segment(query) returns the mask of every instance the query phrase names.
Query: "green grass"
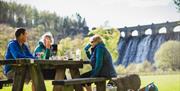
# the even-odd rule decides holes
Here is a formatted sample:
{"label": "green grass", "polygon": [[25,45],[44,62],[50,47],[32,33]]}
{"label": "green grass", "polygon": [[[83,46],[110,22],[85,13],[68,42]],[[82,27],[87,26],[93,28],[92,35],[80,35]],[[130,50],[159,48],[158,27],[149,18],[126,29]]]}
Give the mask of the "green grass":
{"label": "green grass", "polygon": [[143,87],[147,85],[152,82],[154,82],[154,83],[158,88],[159,91],[180,91],[180,74],[175,74],[171,75],[154,75],[140,76],[142,85],[140,86]]}
{"label": "green grass", "polygon": [[[51,81],[45,81],[45,83],[47,91],[52,91],[53,86],[50,84],[52,84]],[[32,85],[31,81],[29,84],[24,84],[24,86],[23,91],[32,91],[31,88],[31,83]],[[10,91],[12,90],[12,86],[8,87],[3,87],[3,89],[1,90],[0,91]]]}
{"label": "green grass", "polygon": [[[140,76],[142,85],[140,86],[143,87],[147,85],[152,82],[154,82],[154,84],[158,87],[159,91],[180,91],[180,74],[174,74],[170,75],[152,75]],[[51,81],[47,81],[45,82],[47,89],[47,91],[52,91],[52,88]],[[25,84],[24,86],[24,90],[22,91],[31,91],[31,84],[27,85]],[[3,89],[1,90],[0,91],[12,91],[11,90],[12,87],[3,87]]]}

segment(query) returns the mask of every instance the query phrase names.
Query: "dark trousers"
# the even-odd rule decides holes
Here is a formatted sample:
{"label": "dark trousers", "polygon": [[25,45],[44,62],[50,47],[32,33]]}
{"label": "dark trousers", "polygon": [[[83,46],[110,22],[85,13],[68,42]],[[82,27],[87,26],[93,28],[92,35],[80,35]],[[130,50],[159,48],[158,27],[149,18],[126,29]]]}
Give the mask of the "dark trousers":
{"label": "dark trousers", "polygon": [[43,69],[41,70],[43,75],[43,76],[45,80],[54,80],[55,79],[56,69]]}
{"label": "dark trousers", "polygon": [[[55,78],[56,73],[56,69],[41,69],[43,76],[45,80],[54,80]],[[66,77],[66,74],[64,79],[68,79]]]}
{"label": "dark trousers", "polygon": [[[80,78],[89,78],[91,76],[91,72],[93,71],[89,71],[85,73],[80,75]],[[91,86],[92,83],[88,83],[86,84],[82,84],[82,86],[89,85],[87,86]]]}

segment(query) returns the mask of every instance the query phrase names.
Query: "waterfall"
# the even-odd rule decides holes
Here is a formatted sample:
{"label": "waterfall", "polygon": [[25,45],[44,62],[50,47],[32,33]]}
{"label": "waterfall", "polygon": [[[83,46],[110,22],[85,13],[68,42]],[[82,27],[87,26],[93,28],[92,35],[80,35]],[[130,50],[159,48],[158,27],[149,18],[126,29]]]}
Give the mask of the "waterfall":
{"label": "waterfall", "polygon": [[140,63],[146,60],[152,63],[154,63],[154,55],[155,53],[161,45],[163,43],[169,40],[176,40],[180,41],[180,32],[176,32],[172,33],[160,34],[149,35],[135,36],[131,36],[127,38],[121,37],[120,36],[120,40],[118,44],[118,50],[119,56],[115,64],[121,64],[127,67],[130,63]]}

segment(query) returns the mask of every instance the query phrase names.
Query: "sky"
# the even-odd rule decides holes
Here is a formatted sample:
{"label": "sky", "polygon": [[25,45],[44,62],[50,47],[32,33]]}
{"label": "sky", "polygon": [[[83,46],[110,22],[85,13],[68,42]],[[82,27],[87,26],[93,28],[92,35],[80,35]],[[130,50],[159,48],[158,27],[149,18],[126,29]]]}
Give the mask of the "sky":
{"label": "sky", "polygon": [[176,7],[173,2],[173,0],[3,0],[6,1],[14,1],[18,3],[32,5],[30,6],[35,7],[39,10],[47,10],[51,12],[55,12],[60,16],[70,16],[76,13],[76,12],[80,14],[83,17],[85,17],[87,24],[90,28],[95,27],[102,26],[107,25],[105,26],[110,27],[121,28],[127,26],[127,27],[141,25],[145,25],[155,23],[163,23],[169,21],[169,22],[174,21],[179,21],[180,19],[180,12],[177,11]]}

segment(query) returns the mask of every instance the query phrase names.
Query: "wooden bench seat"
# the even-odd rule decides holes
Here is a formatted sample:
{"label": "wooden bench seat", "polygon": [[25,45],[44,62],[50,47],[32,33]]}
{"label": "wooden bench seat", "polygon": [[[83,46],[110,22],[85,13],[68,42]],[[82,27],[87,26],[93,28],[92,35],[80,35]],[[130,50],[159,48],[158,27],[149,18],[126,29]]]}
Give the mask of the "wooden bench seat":
{"label": "wooden bench seat", "polygon": [[4,85],[5,85],[5,86],[10,84],[14,82],[13,81],[12,79],[1,79],[0,82],[0,88],[1,90]]}
{"label": "wooden bench seat", "polygon": [[95,83],[96,85],[96,91],[105,91],[106,87],[106,80],[108,79],[104,78],[74,78],[76,79],[62,80],[56,80],[52,81],[52,84],[55,85],[61,85],[65,86],[70,85],[82,84],[91,83]]}

